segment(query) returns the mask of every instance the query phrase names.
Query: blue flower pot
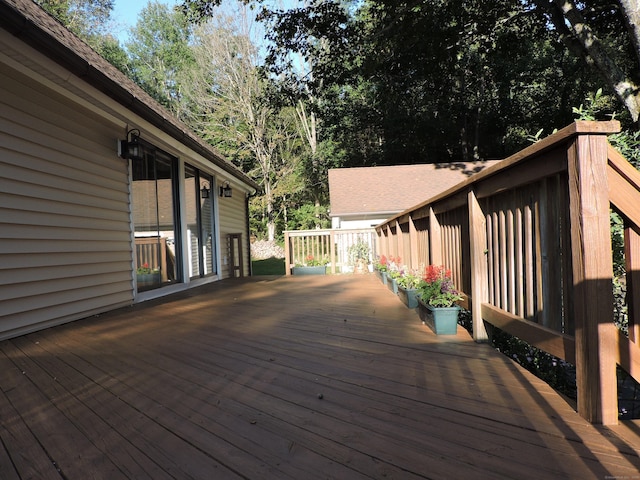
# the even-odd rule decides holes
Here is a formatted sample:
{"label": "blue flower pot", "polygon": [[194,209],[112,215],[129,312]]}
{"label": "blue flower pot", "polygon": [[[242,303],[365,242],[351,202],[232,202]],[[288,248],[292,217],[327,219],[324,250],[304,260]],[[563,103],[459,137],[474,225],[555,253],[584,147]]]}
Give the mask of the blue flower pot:
{"label": "blue flower pot", "polygon": [[293,266],[292,271],[293,275],[325,275],[326,271],[326,266],[322,265],[323,266]]}
{"label": "blue flower pot", "polygon": [[387,286],[390,291],[397,295],[398,293],[398,287],[397,280],[393,278],[389,277],[387,277]]}
{"label": "blue flower pot", "polygon": [[407,289],[401,286],[398,286],[398,296],[403,303],[409,308],[418,308],[418,300],[416,295],[417,291],[416,289]]}
{"label": "blue flower pot", "polygon": [[434,307],[425,303],[421,300],[419,300],[418,307],[419,315],[422,321],[434,331],[438,335],[457,335],[457,324],[460,307],[456,305],[452,307]]}

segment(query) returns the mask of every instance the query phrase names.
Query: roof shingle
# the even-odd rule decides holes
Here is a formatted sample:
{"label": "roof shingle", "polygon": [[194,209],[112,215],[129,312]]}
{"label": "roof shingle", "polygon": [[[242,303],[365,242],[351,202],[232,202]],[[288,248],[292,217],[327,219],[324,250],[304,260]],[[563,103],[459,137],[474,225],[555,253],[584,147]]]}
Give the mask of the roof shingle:
{"label": "roof shingle", "polygon": [[387,215],[399,213],[432,197],[455,185],[497,161],[486,161],[484,162],[466,162],[431,164],[425,164],[331,169],[328,174],[332,217],[373,213]]}

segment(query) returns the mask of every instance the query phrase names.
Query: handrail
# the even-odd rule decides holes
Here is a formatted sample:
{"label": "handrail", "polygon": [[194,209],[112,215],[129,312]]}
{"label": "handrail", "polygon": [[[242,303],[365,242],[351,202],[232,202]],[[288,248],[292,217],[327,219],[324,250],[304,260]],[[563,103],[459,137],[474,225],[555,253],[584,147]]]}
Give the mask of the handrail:
{"label": "handrail", "polygon": [[293,266],[297,264],[304,264],[310,256],[315,260],[327,261],[331,274],[342,272],[351,267],[348,257],[350,248],[359,242],[367,245],[368,255],[367,263],[372,263],[374,255],[377,249],[375,231],[372,227],[362,229],[323,229],[288,231],[284,231],[285,241],[285,275],[291,275]]}
{"label": "handrail", "polygon": [[[617,424],[616,363],[640,382],[640,308],[633,304],[640,294],[640,173],[608,144],[606,135],[619,131],[619,123],[578,121],[500,162],[485,169],[446,191],[394,216],[377,226],[378,254],[401,256],[412,269],[429,264],[445,264],[452,272],[457,288],[463,292],[472,315],[474,339],[484,342],[488,337],[486,325],[494,325],[541,349],[576,365],[579,413],[593,423]],[[617,333],[613,320],[612,265],[609,217],[611,207],[625,218],[625,234],[629,315],[629,338]]]}

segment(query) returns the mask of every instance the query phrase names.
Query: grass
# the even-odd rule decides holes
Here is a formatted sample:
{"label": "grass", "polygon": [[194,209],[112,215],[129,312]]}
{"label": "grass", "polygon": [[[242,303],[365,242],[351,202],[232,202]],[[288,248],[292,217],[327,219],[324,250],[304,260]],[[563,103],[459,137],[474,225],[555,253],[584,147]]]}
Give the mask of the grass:
{"label": "grass", "polygon": [[285,275],[285,262],[284,258],[280,258],[270,257],[272,258],[261,260],[252,260],[252,275]]}

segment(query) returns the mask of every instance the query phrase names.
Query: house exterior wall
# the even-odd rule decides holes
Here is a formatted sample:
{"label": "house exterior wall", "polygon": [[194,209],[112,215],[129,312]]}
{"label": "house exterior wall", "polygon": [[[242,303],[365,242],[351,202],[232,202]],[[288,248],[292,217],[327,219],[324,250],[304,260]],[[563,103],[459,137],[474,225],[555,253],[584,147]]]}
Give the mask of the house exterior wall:
{"label": "house exterior wall", "polygon": [[[225,170],[129,110],[0,28],[0,339],[8,338],[55,325],[76,320],[229,276],[229,266],[220,265],[228,248],[227,233],[241,233],[244,274],[249,274],[246,197],[253,187],[236,179]],[[214,189],[214,228],[218,269],[213,275],[189,279],[186,257],[182,264],[182,278],[177,283],[142,292],[137,291],[134,227],[132,221],[132,161],[117,156],[117,141],[125,138],[127,130],[134,127],[142,130],[141,138],[178,160],[179,178],[178,212],[181,232],[187,231],[187,202],[184,189],[184,166],[188,164],[211,176],[213,184],[232,180],[233,198],[218,198]]]}
{"label": "house exterior wall", "polygon": [[[221,263],[220,274],[221,278],[228,278],[232,276],[232,267],[234,263],[231,257],[231,241],[228,235],[241,234],[239,251],[242,255],[243,276],[249,275],[250,261],[250,254],[248,246],[247,231],[247,219],[248,213],[246,207],[246,198],[245,193],[234,188],[232,197],[218,197],[218,206],[220,230],[219,240],[221,247],[221,252],[220,257]],[[236,264],[238,263],[236,254]]]}
{"label": "house exterior wall", "polygon": [[332,228],[337,229],[355,229],[370,228],[379,224],[383,222],[388,218],[394,215],[391,214],[390,213],[389,217],[384,217],[366,218],[355,216],[351,217],[341,217],[337,216],[332,218]]}
{"label": "house exterior wall", "polygon": [[71,104],[54,90],[46,89],[7,64],[1,64],[0,77],[0,339],[83,317],[132,303],[133,299],[128,177],[127,164],[114,154],[115,129],[76,104]]}

